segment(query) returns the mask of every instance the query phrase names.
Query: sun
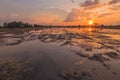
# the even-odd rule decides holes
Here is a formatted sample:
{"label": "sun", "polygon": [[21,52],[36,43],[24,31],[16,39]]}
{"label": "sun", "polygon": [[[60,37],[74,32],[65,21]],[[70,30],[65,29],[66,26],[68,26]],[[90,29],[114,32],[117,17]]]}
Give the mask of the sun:
{"label": "sun", "polygon": [[88,24],[89,22],[89,25],[93,25],[94,21],[93,23],[93,20],[89,20]]}

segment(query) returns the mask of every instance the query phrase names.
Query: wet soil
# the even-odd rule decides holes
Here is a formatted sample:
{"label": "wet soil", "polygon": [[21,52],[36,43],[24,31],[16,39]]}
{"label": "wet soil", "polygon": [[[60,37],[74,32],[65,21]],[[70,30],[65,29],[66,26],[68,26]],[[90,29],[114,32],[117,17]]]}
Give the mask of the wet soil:
{"label": "wet soil", "polygon": [[94,29],[90,31],[86,29],[74,28],[55,28],[50,29],[46,29],[28,30],[21,31],[23,32],[17,30],[5,31],[4,30],[0,32],[0,80],[120,80],[120,31],[116,29],[104,29],[100,30],[98,29]]}

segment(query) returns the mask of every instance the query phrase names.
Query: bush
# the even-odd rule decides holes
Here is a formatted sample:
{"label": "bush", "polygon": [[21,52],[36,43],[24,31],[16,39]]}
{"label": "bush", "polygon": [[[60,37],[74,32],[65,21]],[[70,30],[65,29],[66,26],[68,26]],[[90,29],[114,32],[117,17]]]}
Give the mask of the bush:
{"label": "bush", "polygon": [[13,21],[15,22],[10,22],[6,23],[5,21],[4,25],[3,23],[4,27],[11,28],[17,28],[30,27],[34,27],[32,25],[28,23],[24,23],[20,21],[19,22]]}

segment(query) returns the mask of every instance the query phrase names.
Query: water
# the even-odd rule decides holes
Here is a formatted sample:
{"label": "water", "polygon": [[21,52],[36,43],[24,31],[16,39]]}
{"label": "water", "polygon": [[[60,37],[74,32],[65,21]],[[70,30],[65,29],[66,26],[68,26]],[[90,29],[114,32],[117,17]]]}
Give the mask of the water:
{"label": "water", "polygon": [[12,33],[5,33],[0,35],[0,79],[3,80],[9,79],[10,80],[40,80],[92,80],[120,80],[120,36],[120,30],[110,29],[103,29],[105,30],[96,29],[89,31],[88,29],[70,28],[54,28],[56,29],[52,29],[34,30],[27,32],[16,34]]}

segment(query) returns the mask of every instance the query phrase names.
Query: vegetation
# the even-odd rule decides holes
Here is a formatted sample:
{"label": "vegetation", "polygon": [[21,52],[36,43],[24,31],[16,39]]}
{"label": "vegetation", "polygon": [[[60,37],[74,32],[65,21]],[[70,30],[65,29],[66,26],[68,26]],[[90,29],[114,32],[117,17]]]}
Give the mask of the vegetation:
{"label": "vegetation", "polygon": [[16,22],[18,21],[15,21],[11,22],[6,22],[2,25],[6,28],[29,28],[34,27],[47,28],[58,28],[65,27],[63,28],[68,27],[81,27],[79,26],[51,26],[53,25],[46,26],[42,25],[34,24],[33,25],[28,23],[24,23],[20,21]]}
{"label": "vegetation", "polygon": [[[35,24],[24,23],[20,21],[16,22],[18,21],[15,21],[11,22],[5,22],[2,27],[1,25],[0,28],[37,28],[35,27],[40,28],[76,28],[87,27],[89,26],[79,26],[81,25],[76,26],[70,25],[72,26],[53,26],[49,25],[47,26]],[[120,29],[120,25],[113,26],[111,25],[107,26],[103,25],[100,25],[96,23],[93,25],[97,28],[101,28],[114,29]]]}
{"label": "vegetation", "polygon": [[114,25],[116,26],[110,25],[108,26],[104,26],[101,28],[110,29],[120,29],[120,25]]}
{"label": "vegetation", "polygon": [[2,28],[4,27],[0,25],[0,28]]}
{"label": "vegetation", "polygon": [[30,24],[21,22],[20,20],[19,22],[13,21],[15,22],[10,22],[6,23],[5,21],[4,25],[3,23],[4,27],[9,28],[17,28],[30,27],[34,27]]}

